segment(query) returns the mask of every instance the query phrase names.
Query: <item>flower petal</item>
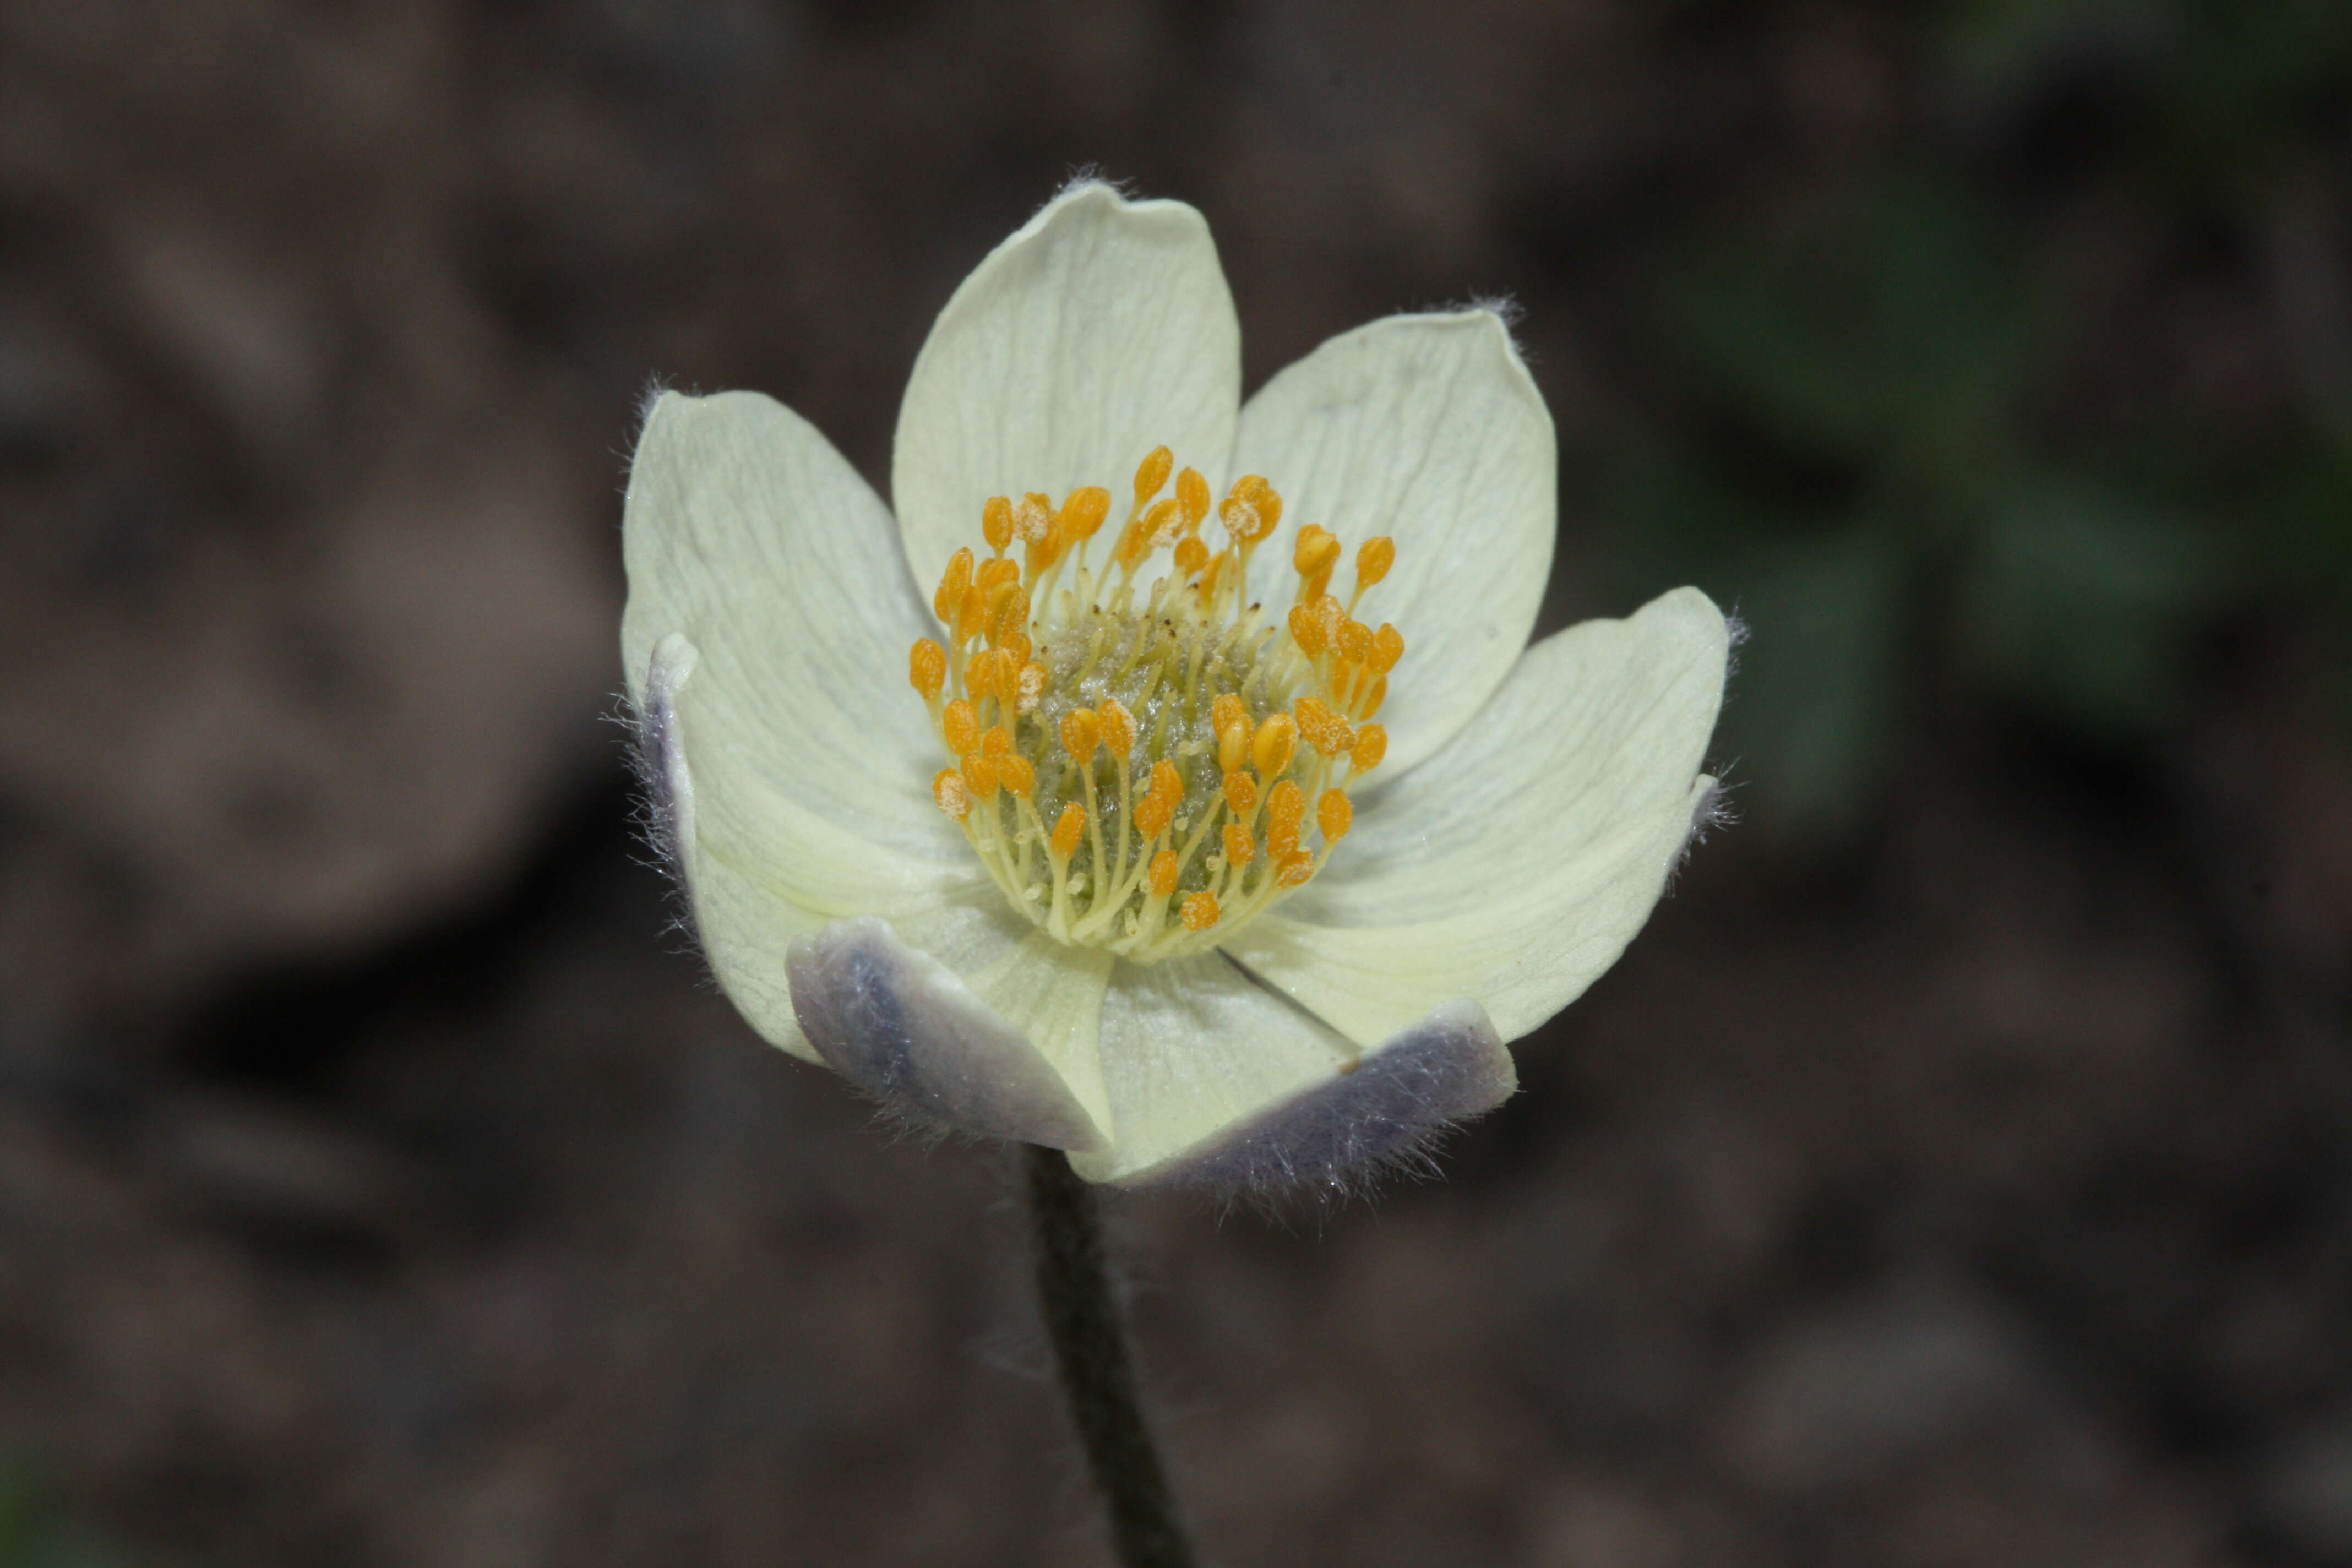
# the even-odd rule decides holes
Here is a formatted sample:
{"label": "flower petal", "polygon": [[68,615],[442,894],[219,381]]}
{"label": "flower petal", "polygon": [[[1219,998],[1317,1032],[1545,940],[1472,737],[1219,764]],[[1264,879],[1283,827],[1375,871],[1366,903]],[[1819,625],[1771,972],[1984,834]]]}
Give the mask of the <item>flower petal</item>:
{"label": "flower petal", "polygon": [[1011,916],[978,868],[906,854],[866,838],[789,799],[766,779],[724,722],[729,705],[703,700],[711,689],[694,644],[674,632],[654,648],[638,701],[646,773],[654,794],[655,837],[678,875],[698,942],[722,988],[761,1036],[806,1060],[821,1059],[797,1025],[783,959],[788,942],[842,914],[887,910],[926,910],[936,922],[941,912],[994,900],[996,913]]}
{"label": "flower petal", "polygon": [[[651,653],[666,636],[682,633],[697,648],[696,698],[708,725],[704,737],[724,736],[725,754],[797,807],[857,837],[930,859],[970,859],[961,836],[932,805],[926,786],[938,762],[922,700],[908,687],[908,648],[930,624],[900,556],[890,516],[869,488],[814,428],[781,405],[758,394],[731,393],[704,399],[665,394],[653,407],[634,459],[625,508],[624,548],[630,593],[623,624],[623,658],[632,697],[643,705]],[[722,781],[701,779],[706,795]]]}
{"label": "flower petal", "polygon": [[1340,1181],[1412,1150],[1445,1125],[1492,1108],[1517,1084],[1508,1056],[1475,1004],[1448,1007],[1370,1052],[1360,1053],[1325,1026],[1256,984],[1220,955],[1212,953],[1147,966],[1120,964],[1103,1005],[1101,1047],[1117,1142],[1108,1151],[1073,1157],[1074,1166],[1090,1180],[1147,1184],[1283,1185]]}
{"label": "flower petal", "polygon": [[1046,492],[1057,501],[1077,486],[1106,485],[1122,510],[1138,464],[1160,444],[1215,478],[1232,450],[1240,385],[1238,322],[1208,227],[1193,207],[1171,201],[1127,202],[1109,185],[1089,182],[1065,192],[988,256],[949,300],[915,363],[898,423],[891,486],[909,561],[920,584],[935,584],[957,547],[978,546],[982,507],[992,496]]}
{"label": "flower petal", "polygon": [[1697,773],[1720,706],[1729,645],[1724,617],[1705,595],[1686,587],[1661,596],[1628,620],[1596,620],[1570,627],[1530,649],[1507,682],[1440,758],[1368,796],[1329,872],[1238,933],[1226,949],[1237,961],[1357,1042],[1383,1039],[1451,997],[1480,1000],[1506,1041],[1524,1036],[1572,1000],[1612,964],[1646,920],[1714,783]]}
{"label": "flower petal", "polygon": [[1100,1146],[1109,1116],[1095,1037],[1109,955],[1062,947],[1014,913],[975,859],[934,860],[865,838],[790,798],[765,776],[703,699],[714,689],[687,638],[673,633],[654,650],[642,708],[659,837],[674,847],[701,947],[723,989],[761,1035],[796,1055],[828,1065],[912,1121],[1081,1150]]}
{"label": "flower petal", "polygon": [[1344,600],[1353,583],[1353,552],[1367,537],[1391,535],[1397,548],[1391,573],[1366,595],[1358,613],[1370,624],[1393,622],[1407,642],[1381,719],[1390,734],[1387,767],[1401,771],[1439,749],[1497,688],[1527,646],[1550,570],[1556,521],[1556,443],[1550,417],[1502,321],[1489,310],[1391,317],[1335,337],[1273,378],[1242,410],[1233,472],[1263,474],[1285,498],[1282,523],[1254,566],[1253,591],[1286,606],[1297,589],[1291,559],[1298,527],[1311,522],[1339,534],[1349,553],[1332,587]]}
{"label": "flower petal", "polygon": [[[862,918],[835,921],[791,942],[787,960],[800,1025],[826,1063],[891,1107],[928,1123],[1073,1151],[1099,1148],[1103,1132],[1050,1058],[1023,1031],[1011,1026],[938,959],[908,946],[880,919]],[[1081,973],[1049,1012],[1084,1011],[1087,987]],[[1092,969],[1097,998],[1104,963]]]}

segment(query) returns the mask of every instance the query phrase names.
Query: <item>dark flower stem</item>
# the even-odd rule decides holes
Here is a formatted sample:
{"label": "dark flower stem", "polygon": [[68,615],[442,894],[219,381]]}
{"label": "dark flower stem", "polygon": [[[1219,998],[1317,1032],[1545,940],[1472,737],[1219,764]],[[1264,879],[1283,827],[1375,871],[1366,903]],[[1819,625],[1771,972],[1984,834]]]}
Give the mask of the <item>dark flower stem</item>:
{"label": "dark flower stem", "polygon": [[1096,1195],[1059,1151],[1031,1145],[1024,1150],[1034,1244],[1036,1280],[1045,1328],[1095,1482],[1105,1499],[1119,1563],[1126,1568],[1192,1568],[1194,1563],[1141,1407],[1128,1336],[1109,1272]]}

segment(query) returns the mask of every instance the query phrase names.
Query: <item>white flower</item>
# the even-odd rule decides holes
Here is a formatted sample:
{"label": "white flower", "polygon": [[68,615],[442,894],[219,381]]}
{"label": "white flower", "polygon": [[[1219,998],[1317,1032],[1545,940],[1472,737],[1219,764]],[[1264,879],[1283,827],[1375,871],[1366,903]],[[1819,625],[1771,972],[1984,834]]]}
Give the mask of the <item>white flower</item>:
{"label": "white flower", "polygon": [[1723,694],[1726,620],[1693,588],[1527,647],[1554,549],[1555,440],[1548,414],[1501,321],[1486,310],[1392,317],[1333,339],[1241,405],[1237,321],[1207,226],[1195,210],[1085,183],[1066,192],[982,262],[944,309],[915,366],[897,429],[893,514],[813,426],[763,395],[662,396],[646,420],[626,493],[624,655],[667,837],[708,962],[758,1031],[920,1121],[1063,1148],[1092,1180],[1328,1181],[1413,1149],[1437,1129],[1496,1105],[1517,1083],[1507,1050],[1604,973],[1646,919],[1713,788],[1699,769]]}

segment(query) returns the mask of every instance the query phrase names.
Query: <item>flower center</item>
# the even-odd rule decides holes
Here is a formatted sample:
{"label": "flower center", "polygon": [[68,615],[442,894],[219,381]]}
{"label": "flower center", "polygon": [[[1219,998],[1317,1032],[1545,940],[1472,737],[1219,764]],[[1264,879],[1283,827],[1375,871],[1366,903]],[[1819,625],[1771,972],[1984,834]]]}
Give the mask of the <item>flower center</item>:
{"label": "flower center", "polygon": [[[934,800],[953,817],[1013,905],[1058,940],[1150,963],[1210,947],[1321,870],[1352,821],[1349,790],[1382,761],[1387,734],[1373,719],[1405,644],[1392,626],[1372,629],[1353,617],[1357,604],[1393,564],[1393,542],[1373,537],[1357,551],[1353,595],[1345,604],[1328,590],[1342,548],[1334,534],[1311,524],[1298,531],[1292,565],[1298,581],[1286,616],[1270,623],[1247,591],[1252,555],[1279,523],[1283,500],[1262,477],[1243,477],[1214,509],[1228,542],[1213,552],[1200,532],[1213,508],[1207,481],[1191,468],[1178,473],[1164,446],[1139,465],[1126,521],[1099,570],[1088,564],[1089,545],[1109,517],[1110,492],[1097,486],[1073,490],[1056,509],[1045,495],[991,499],[982,519],[990,558],[958,550],[933,597],[945,640],[918,639],[910,653],[910,682],[927,703],[951,764],[933,778]],[[1144,584],[1138,574],[1164,549],[1171,564]]]}

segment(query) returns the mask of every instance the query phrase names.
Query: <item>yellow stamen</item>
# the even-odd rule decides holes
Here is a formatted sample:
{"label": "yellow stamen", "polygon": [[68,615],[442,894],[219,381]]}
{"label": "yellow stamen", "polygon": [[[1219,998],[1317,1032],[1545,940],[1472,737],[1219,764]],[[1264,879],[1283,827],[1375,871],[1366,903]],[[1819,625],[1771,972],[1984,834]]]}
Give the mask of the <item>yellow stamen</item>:
{"label": "yellow stamen", "polygon": [[1248,772],[1230,771],[1223,775],[1223,787],[1227,810],[1237,819],[1246,819],[1254,814],[1259,799],[1259,788],[1256,781]]}
{"label": "yellow stamen", "polygon": [[936,616],[943,623],[950,622],[966,589],[971,585],[974,558],[972,552],[967,547],[959,549],[951,558],[933,601]]}
{"label": "yellow stamen", "polygon": [[1317,809],[1317,823],[1327,846],[1335,844],[1347,834],[1352,823],[1352,808],[1348,795],[1341,790],[1334,788],[1326,790],[1318,800]]}
{"label": "yellow stamen", "polygon": [[1187,468],[1177,476],[1176,497],[1186,530],[1196,530],[1208,514],[1211,503],[1211,493],[1205,479],[1196,470]]}
{"label": "yellow stamen", "polygon": [[981,732],[973,702],[959,697],[946,705],[942,720],[942,733],[951,752],[961,755],[977,748]]}
{"label": "yellow stamen", "polygon": [[1114,698],[1106,700],[1100,706],[1098,716],[1101,739],[1105,748],[1116,757],[1124,759],[1131,752],[1137,738],[1136,725],[1133,717],[1123,704]]}
{"label": "yellow stamen", "polygon": [[942,769],[935,776],[932,785],[934,798],[940,810],[952,818],[961,819],[968,814],[972,804],[971,795],[961,774],[954,769]]}
{"label": "yellow stamen", "polygon": [[1298,700],[1295,711],[1299,731],[1315,750],[1326,757],[1334,757],[1350,751],[1354,744],[1353,731],[1349,723],[1325,703],[1312,696]]}
{"label": "yellow stamen", "polygon": [[1259,725],[1252,743],[1252,761],[1263,781],[1277,775],[1288,766],[1295,753],[1297,735],[1296,722],[1288,714],[1277,712],[1267,716]]}
{"label": "yellow stamen", "polygon": [[[949,559],[931,602],[946,631],[909,647],[908,679],[933,716],[949,763],[932,780],[934,803],[957,822],[1013,906],[1059,941],[1149,962],[1206,950],[1318,873],[1353,821],[1348,793],[1385,759],[1387,732],[1372,722],[1405,644],[1394,626],[1357,619],[1358,601],[1393,569],[1393,543],[1375,539],[1357,552],[1354,593],[1343,605],[1329,586],[1346,552],[1329,529],[1306,521],[1290,553],[1298,582],[1265,611],[1249,598],[1251,556],[1283,523],[1285,499],[1263,475],[1243,474],[1218,500],[1202,475],[1162,447],[1140,461],[1108,563],[1091,569],[1084,547],[1110,524],[1113,491],[1099,486],[992,497],[981,511],[986,554],[963,548]],[[1314,851],[1300,843],[1310,804],[1322,837]],[[1215,545],[1202,531],[1213,512],[1223,525]]]}
{"label": "yellow stamen", "polygon": [[910,651],[910,684],[928,702],[937,700],[943,687],[947,670],[946,651],[936,642],[928,637],[917,639]]}
{"label": "yellow stamen", "polygon": [[1133,487],[1136,505],[1139,508],[1156,495],[1166,483],[1173,468],[1174,460],[1172,451],[1165,445],[1153,449],[1143,460],[1136,471]]}

